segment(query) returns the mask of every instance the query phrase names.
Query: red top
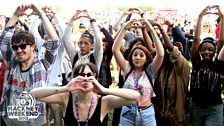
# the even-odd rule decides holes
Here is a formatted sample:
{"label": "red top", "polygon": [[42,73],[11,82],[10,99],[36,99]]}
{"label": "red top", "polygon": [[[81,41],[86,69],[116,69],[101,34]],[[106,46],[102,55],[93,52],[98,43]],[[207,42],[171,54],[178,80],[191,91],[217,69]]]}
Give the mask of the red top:
{"label": "red top", "polygon": [[2,62],[0,72],[0,102],[1,100],[2,92],[3,88],[4,76],[6,70],[8,69],[6,64],[4,60],[2,60]]}

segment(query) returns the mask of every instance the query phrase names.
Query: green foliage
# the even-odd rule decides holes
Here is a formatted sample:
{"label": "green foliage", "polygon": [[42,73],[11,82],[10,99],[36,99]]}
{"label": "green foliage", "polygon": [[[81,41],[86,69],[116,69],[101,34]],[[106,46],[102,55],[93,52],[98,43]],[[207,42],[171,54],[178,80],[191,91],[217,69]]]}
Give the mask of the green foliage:
{"label": "green foliage", "polygon": [[141,6],[137,7],[140,8],[142,10],[156,10],[156,8],[152,6]]}
{"label": "green foliage", "polygon": [[130,7],[126,6],[117,6],[117,8],[119,11],[123,11],[127,9],[128,8]]}
{"label": "green foliage", "polygon": [[142,10],[156,10],[156,8],[152,6],[147,6],[141,5],[143,6],[117,6],[117,8],[119,11],[123,11],[127,9],[128,8],[135,7],[136,8],[140,8]]}
{"label": "green foliage", "polygon": [[168,7],[164,7],[159,10],[174,10],[172,8]]}

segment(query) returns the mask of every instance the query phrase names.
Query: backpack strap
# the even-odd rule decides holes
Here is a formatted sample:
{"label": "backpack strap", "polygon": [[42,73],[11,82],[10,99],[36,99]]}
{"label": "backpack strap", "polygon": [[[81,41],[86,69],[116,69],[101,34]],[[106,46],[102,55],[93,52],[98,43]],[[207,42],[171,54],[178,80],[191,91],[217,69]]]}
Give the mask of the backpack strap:
{"label": "backpack strap", "polygon": [[72,69],[73,69],[75,65],[78,60],[78,53],[77,53],[74,58],[72,65]]}
{"label": "backpack strap", "polygon": [[154,83],[153,85],[152,77],[148,70],[145,69],[145,72],[149,80],[152,87],[153,89],[154,87]]}
{"label": "backpack strap", "polygon": [[[151,75],[152,74],[148,73],[150,72],[145,69],[145,72],[149,80],[152,87],[153,89],[154,87],[154,86]],[[124,82],[125,81],[126,81],[127,78],[133,70],[133,68],[131,68],[129,72],[126,74]]]}
{"label": "backpack strap", "polygon": [[90,60],[89,60],[91,63],[96,64],[95,59],[93,53],[91,53],[90,56]]}
{"label": "backpack strap", "polygon": [[[72,65],[72,67],[73,69],[75,65],[79,58],[78,53],[77,53],[74,58]],[[94,64],[96,63],[95,60],[95,59],[93,55],[93,52],[92,54],[91,52],[89,61]]]}
{"label": "backpack strap", "polygon": [[128,77],[133,70],[133,68],[131,68],[129,72],[126,74],[124,82],[125,82]]}

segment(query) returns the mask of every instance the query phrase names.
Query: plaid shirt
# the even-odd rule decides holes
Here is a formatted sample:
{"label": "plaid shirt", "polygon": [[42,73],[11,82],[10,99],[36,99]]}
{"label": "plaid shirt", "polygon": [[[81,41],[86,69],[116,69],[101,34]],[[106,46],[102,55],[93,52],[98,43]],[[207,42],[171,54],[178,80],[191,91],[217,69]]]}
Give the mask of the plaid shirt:
{"label": "plaid shirt", "polygon": [[[16,79],[16,69],[15,69],[19,63],[10,47],[11,39],[11,38],[14,33],[15,28],[13,27],[7,27],[5,29],[0,37],[0,47],[2,54],[3,57],[6,61],[9,71],[8,79],[6,84],[4,84],[2,97],[3,101],[0,102],[0,115],[5,115],[6,108],[7,102],[10,96],[9,97],[10,92],[15,91],[12,89],[15,89],[13,84],[13,80]],[[48,40],[44,45],[46,49],[46,51],[44,57],[45,60],[38,60],[36,57],[32,64],[30,68],[29,73],[30,80],[29,87],[25,90],[29,93],[33,88],[46,86],[47,74],[47,70],[54,62],[58,51],[57,51],[60,44],[58,40]],[[39,106],[39,112],[43,114],[45,113],[45,103],[36,101],[36,105]],[[17,92],[20,93],[22,92]]]}

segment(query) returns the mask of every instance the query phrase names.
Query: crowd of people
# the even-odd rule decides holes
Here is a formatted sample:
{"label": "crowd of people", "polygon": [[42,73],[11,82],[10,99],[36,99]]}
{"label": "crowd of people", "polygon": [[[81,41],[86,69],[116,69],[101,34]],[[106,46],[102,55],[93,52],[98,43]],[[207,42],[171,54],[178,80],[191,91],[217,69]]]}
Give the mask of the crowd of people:
{"label": "crowd of people", "polygon": [[60,126],[105,126],[109,125],[116,126],[223,126],[223,105],[222,96],[224,77],[224,13],[219,5],[208,5],[199,13],[197,18],[194,22],[187,17],[181,23],[173,17],[163,16],[156,11],[147,16],[144,10],[132,7],[125,10],[118,16],[113,24],[109,23],[102,17],[98,17],[88,10],[75,10],[68,21],[61,20],[53,8],[48,6],[40,7],[33,4],[28,5],[18,5],[11,17],[1,16],[0,48],[1,52],[0,87],[0,112],[1,126],[47,126],[51,125]]}

